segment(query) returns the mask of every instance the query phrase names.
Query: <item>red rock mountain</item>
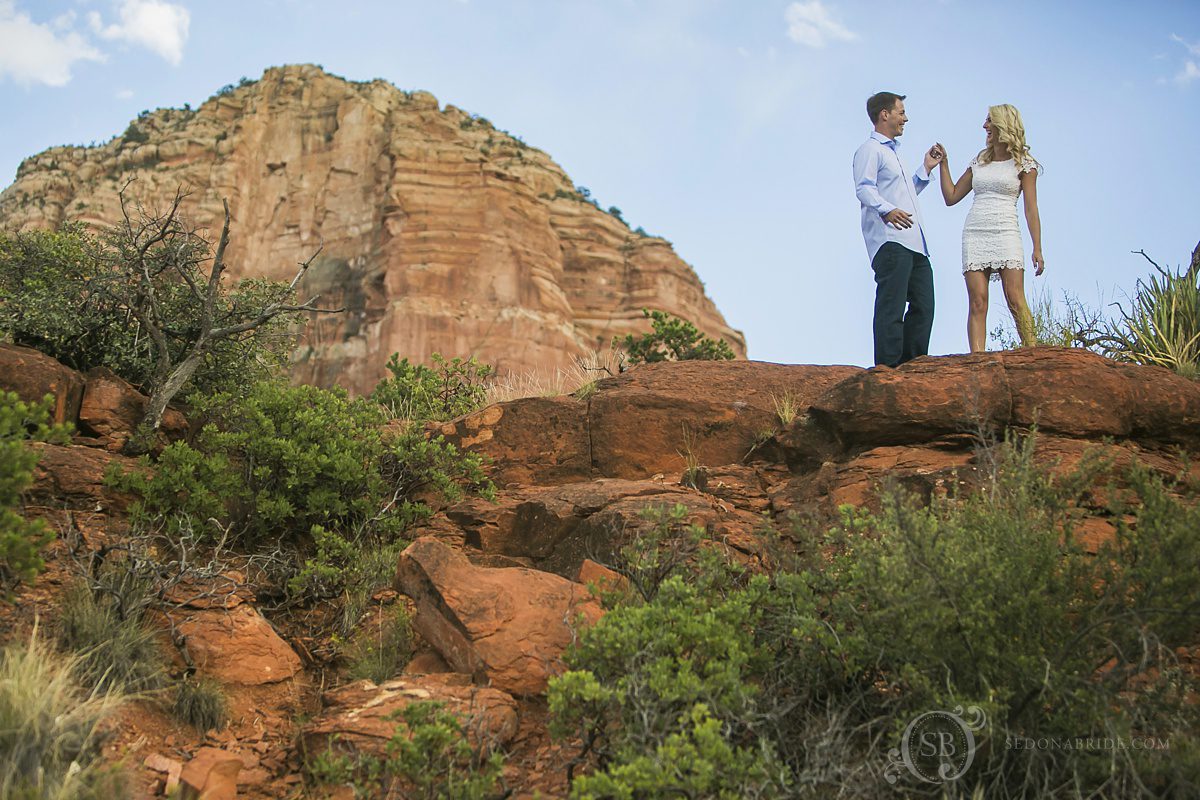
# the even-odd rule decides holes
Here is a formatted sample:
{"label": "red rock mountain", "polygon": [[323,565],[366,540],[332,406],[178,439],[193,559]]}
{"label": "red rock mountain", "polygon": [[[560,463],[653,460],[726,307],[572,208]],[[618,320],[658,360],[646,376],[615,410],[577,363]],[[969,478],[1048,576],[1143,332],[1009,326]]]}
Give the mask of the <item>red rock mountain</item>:
{"label": "red rock mountain", "polygon": [[196,109],[162,109],[138,117],[123,134],[98,147],[54,147],[23,162],[14,183],[0,195],[0,228],[49,228],[71,219],[104,226],[119,219],[118,191],[132,177],[131,194],[150,206],[164,204],[180,186],[190,191],[184,211],[195,224],[219,231],[222,198],[228,198],[234,215],[229,255],[230,275],[291,279],[297,264],[324,246],[302,289],[348,311],[314,321],[295,358],[294,379],[369,392],[392,351],[422,361],[435,351],[449,356],[473,354],[507,372],[552,371],[591,349],[605,349],[614,336],[646,328],[640,310],[650,306],[689,319],[708,335],[724,337],[739,355],[745,355],[744,337],[727,325],[694,272],[663,238],[641,234],[580,196],[570,178],[548,155],[481,119],[422,92],[405,92],[384,81],[351,82],[309,65],[269,68],[260,80],[226,88]]}

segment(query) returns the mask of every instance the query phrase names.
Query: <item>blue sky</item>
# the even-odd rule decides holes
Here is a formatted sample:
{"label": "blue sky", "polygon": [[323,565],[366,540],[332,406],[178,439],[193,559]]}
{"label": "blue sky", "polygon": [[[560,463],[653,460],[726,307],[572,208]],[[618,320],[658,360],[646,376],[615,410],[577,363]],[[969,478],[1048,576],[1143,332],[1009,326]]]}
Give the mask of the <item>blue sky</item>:
{"label": "blue sky", "polygon": [[[996,3],[961,0],[462,0],[313,2],[286,0],[0,0],[0,186],[9,184],[21,159],[51,145],[108,140],[142,109],[200,103],[220,87],[283,63],[315,63],[355,81],[379,77],[476,113],[549,153],[605,206],[617,205],[631,224],[666,237],[696,270],[728,320],[746,333],[752,358],[793,363],[868,363],[873,283],[860,233],[850,168],[851,154],[869,132],[864,98],[882,88],[906,94],[910,120],[900,152],[911,165],[935,139],[945,143],[957,175],[982,144],[987,106],[1008,102],[1022,110],[1032,151],[1047,168],[1039,183],[1047,274],[1027,284],[1058,297],[1065,291],[1093,304],[1120,299],[1149,266],[1129,251],[1144,248],[1162,264],[1183,264],[1200,238],[1200,149],[1200,3],[1196,0],[1052,0]],[[960,234],[970,201],[947,209],[933,186],[921,197],[936,271],[937,309],[931,352],[965,351],[966,298],[960,271]],[[995,295],[989,329],[1004,319],[1003,303]]]}

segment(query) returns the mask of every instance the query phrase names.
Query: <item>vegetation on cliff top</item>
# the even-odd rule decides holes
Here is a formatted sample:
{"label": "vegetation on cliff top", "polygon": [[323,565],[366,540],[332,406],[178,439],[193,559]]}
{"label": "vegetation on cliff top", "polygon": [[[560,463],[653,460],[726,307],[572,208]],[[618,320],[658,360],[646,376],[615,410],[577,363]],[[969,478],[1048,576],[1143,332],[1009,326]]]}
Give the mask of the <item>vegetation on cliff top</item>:
{"label": "vegetation on cliff top", "polygon": [[[618,567],[633,588],[607,597],[612,610],[584,632],[568,658],[570,670],[552,682],[549,697],[556,733],[576,750],[572,797],[877,797],[888,775],[907,796],[1132,797],[1188,796],[1200,790],[1200,741],[1197,737],[1196,678],[1175,655],[1200,637],[1200,516],[1196,485],[1170,485],[1136,468],[1128,477],[1129,494],[1112,491],[1117,538],[1092,556],[1073,537],[1076,502],[1105,471],[1093,458],[1070,477],[1054,480],[1033,465],[1033,438],[1000,445],[994,473],[979,492],[924,507],[897,489],[886,495],[879,515],[845,507],[841,524],[829,529],[798,522],[794,535],[802,550],[769,574],[751,576],[717,558],[717,543],[696,547],[704,532],[683,527],[682,516],[660,517],[657,534],[626,549]],[[969,774],[957,783],[924,783],[890,753],[911,721],[927,711],[977,708],[984,717]],[[1072,746],[1076,739],[1124,746]],[[1066,746],[1026,746],[1054,740]]]}
{"label": "vegetation on cliff top", "polygon": [[736,357],[725,339],[714,340],[702,334],[691,322],[657,310],[643,309],[643,316],[651,320],[652,332],[636,336],[631,334],[613,339],[613,345],[622,347],[627,353],[630,364],[651,363],[668,361],[703,360],[731,360]]}

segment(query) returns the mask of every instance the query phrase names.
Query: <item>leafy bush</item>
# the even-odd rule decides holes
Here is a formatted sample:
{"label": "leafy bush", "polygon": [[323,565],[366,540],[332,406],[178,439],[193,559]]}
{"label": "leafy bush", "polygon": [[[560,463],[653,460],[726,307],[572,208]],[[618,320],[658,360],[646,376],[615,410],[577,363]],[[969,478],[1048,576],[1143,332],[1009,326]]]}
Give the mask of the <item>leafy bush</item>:
{"label": "leafy bush", "polygon": [[80,691],[75,661],[62,658],[40,641],[36,627],[27,644],[10,644],[0,657],[0,797],[16,800],[100,800],[126,796],[119,771],[101,766],[99,758],[104,736],[101,724],[116,711],[123,699],[117,694]]}
{"label": "leafy bush", "polygon": [[447,800],[481,800],[490,796],[498,796],[496,789],[502,773],[505,758],[498,752],[492,752],[486,743],[473,745],[459,718],[436,702],[418,702],[404,707],[398,715],[404,726],[388,743],[386,760],[383,765],[383,774],[412,787],[413,797],[440,798]]}
{"label": "leafy bush", "polygon": [[14,509],[20,504],[22,492],[32,484],[32,470],[37,461],[37,455],[25,445],[26,440],[58,440],[65,436],[66,428],[48,425],[54,398],[47,396],[41,403],[31,404],[20,401],[15,393],[0,391],[0,586],[6,594],[18,581],[31,582],[45,567],[38,550],[50,539],[42,520],[28,521]]}
{"label": "leafy bush", "polygon": [[284,579],[293,600],[327,598],[360,591],[376,582],[380,561],[365,554],[389,553],[401,532],[430,513],[423,500],[437,495],[457,499],[465,486],[490,497],[491,485],[483,474],[479,456],[462,453],[439,437],[428,439],[418,429],[385,436],[383,409],[365,398],[350,400],[343,391],[263,382],[250,387],[243,398],[223,392],[195,401],[196,414],[207,421],[192,443],[175,442],[163,450],[154,469],[108,475],[110,483],[134,492],[139,498],[130,509],[135,524],[174,536],[193,528],[205,532],[209,541],[239,542],[252,548],[283,545],[290,553],[309,552],[295,571]]}
{"label": "leafy bush", "polygon": [[731,360],[735,358],[733,351],[724,339],[714,340],[700,333],[691,322],[670,315],[665,312],[643,309],[643,315],[652,321],[653,332],[636,337],[631,334],[613,339],[614,346],[622,346],[627,352],[631,363],[649,363],[667,361],[698,360]]}
{"label": "leafy bush", "polygon": [[[78,224],[67,224],[58,231],[0,232],[0,336],[7,336],[16,344],[32,347],[82,372],[103,365],[137,386],[149,385],[160,360],[151,337],[131,312],[138,287],[126,265],[132,242],[117,228],[97,237]],[[284,314],[239,335],[213,342],[196,374],[184,390],[234,391],[258,378],[274,374],[284,368],[300,318]],[[208,282],[198,265],[211,256],[211,245],[197,234],[180,232],[170,249],[161,244],[148,250],[149,260],[176,261],[186,266],[183,271],[162,269],[154,273],[152,286],[162,319],[170,320],[167,345],[173,363],[178,360],[203,324],[204,308],[197,302],[185,276],[201,286]],[[245,280],[232,290],[221,289],[212,313],[215,320],[224,320],[261,306],[281,296],[287,285],[263,280]]]}
{"label": "leafy bush", "polygon": [[309,772],[315,780],[325,783],[352,784],[356,789],[356,796],[422,798],[426,800],[483,800],[509,796],[501,788],[504,757],[486,742],[473,743],[459,718],[438,701],[418,701],[409,704],[392,715],[398,723],[394,734],[387,744],[385,757],[362,756],[358,761],[332,751],[314,755],[309,762]]}
{"label": "leafy bush", "polygon": [[150,138],[149,134],[145,131],[135,122],[131,122],[127,127],[121,138],[127,143],[132,144],[141,144],[147,142]]}
{"label": "leafy bush", "polygon": [[221,686],[215,681],[203,679],[184,679],[176,685],[174,698],[171,709],[172,715],[178,720],[202,732],[213,729],[220,730],[226,726],[228,715],[228,704]]}
{"label": "leafy bush", "polygon": [[408,359],[400,359],[398,353],[393,353],[386,366],[391,375],[377,384],[371,396],[374,401],[385,407],[392,418],[421,422],[429,420],[443,421],[455,418],[476,410],[484,405],[487,397],[488,379],[492,374],[492,367],[480,364],[472,357],[466,360],[456,357],[448,361],[439,352],[431,356],[432,367],[410,363]]}
{"label": "leafy bush", "polygon": [[734,747],[724,733],[720,721],[710,715],[704,703],[696,703],[690,713],[680,718],[677,731],[667,735],[663,744],[656,744],[652,753],[636,755],[607,770],[580,777],[572,785],[572,797],[582,800],[598,800],[602,798],[673,797],[721,798],[729,800],[751,797],[762,798],[782,796],[783,787],[767,767],[762,755],[756,752],[753,746]]}
{"label": "leafy bush", "polygon": [[1176,272],[1163,269],[1151,261],[1157,273],[1150,276],[1148,280],[1139,279],[1128,309],[1117,303],[1119,319],[1089,326],[1079,332],[1079,339],[1114,360],[1167,367],[1187,377],[1200,377],[1200,246],[1197,246],[1188,269]]}
{"label": "leafy bush", "polygon": [[[1188,700],[1196,680],[1176,664],[1175,648],[1193,645],[1200,634],[1200,507],[1179,502],[1171,491],[1195,495],[1195,487],[1172,486],[1140,469],[1127,475],[1129,504],[1113,508],[1117,538],[1094,556],[1081,551],[1072,534],[1082,493],[1094,484],[1102,465],[1088,461],[1075,475],[1055,481],[1033,466],[1033,439],[1000,444],[995,474],[979,493],[922,507],[898,490],[888,492],[878,516],[846,508],[841,524],[826,533],[804,528],[796,532],[811,545],[799,571],[736,581],[694,560],[662,581],[656,593],[630,593],[596,625],[583,631],[568,659],[569,671],[552,682],[549,693],[555,733],[582,743],[574,764],[594,771],[573,783],[574,797],[633,797],[677,792],[694,777],[669,767],[704,752],[728,765],[707,776],[698,796],[798,795],[867,798],[898,790],[911,796],[941,796],[948,786],[924,784],[902,771],[897,790],[881,783],[891,749],[910,720],[925,711],[977,706],[988,715],[971,770],[958,789],[998,798],[1045,796],[1132,797],[1183,796],[1196,793],[1200,746],[1194,732],[1200,713]],[[1129,742],[1135,735],[1170,740],[1170,750],[1014,749],[1013,741],[1088,738]],[[701,731],[718,731],[725,742],[701,741]]]}
{"label": "leafy bush", "polygon": [[[344,392],[263,381],[250,388],[245,398],[222,392],[197,402],[197,417],[208,420],[192,443],[175,442],[161,452],[155,472],[131,472],[113,480],[141,496],[131,511],[135,521],[165,523],[168,529],[185,515],[191,519],[215,521],[214,536],[227,529],[243,540],[261,541],[270,537],[296,540],[317,525],[348,530],[372,520],[385,508],[387,489],[378,464],[384,450],[381,429],[383,418],[374,404],[348,399]],[[387,528],[391,521],[386,514],[377,522]]]}

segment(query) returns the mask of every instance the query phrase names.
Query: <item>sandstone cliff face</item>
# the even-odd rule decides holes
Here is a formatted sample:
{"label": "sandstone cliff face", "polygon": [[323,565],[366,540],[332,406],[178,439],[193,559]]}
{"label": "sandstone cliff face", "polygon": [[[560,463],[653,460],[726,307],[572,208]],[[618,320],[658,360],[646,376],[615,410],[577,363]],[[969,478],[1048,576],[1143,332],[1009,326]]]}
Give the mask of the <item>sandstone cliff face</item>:
{"label": "sandstone cliff face", "polygon": [[723,337],[744,356],[744,337],[727,325],[695,274],[664,239],[636,234],[621,221],[577,197],[571,179],[544,153],[425,92],[405,92],[383,81],[352,83],[309,65],[267,69],[261,80],[216,95],[196,110],[160,110],[140,118],[121,136],[99,147],[55,147],[24,161],[13,184],[0,195],[0,226],[12,229],[55,226],[69,219],[108,225],[119,219],[118,191],[133,177],[130,193],[150,206],[161,205],[181,186],[190,191],[184,211],[195,224],[219,231],[222,198],[229,198],[233,215],[229,275],[290,279],[297,265],[324,245],[301,289],[347,311],[314,319],[295,358],[293,376],[298,381],[370,391],[392,351],[420,361],[437,351],[447,355],[475,355],[507,372],[552,371],[591,349],[603,349],[614,336],[645,329],[640,309],[649,306],[689,319],[708,335]]}

